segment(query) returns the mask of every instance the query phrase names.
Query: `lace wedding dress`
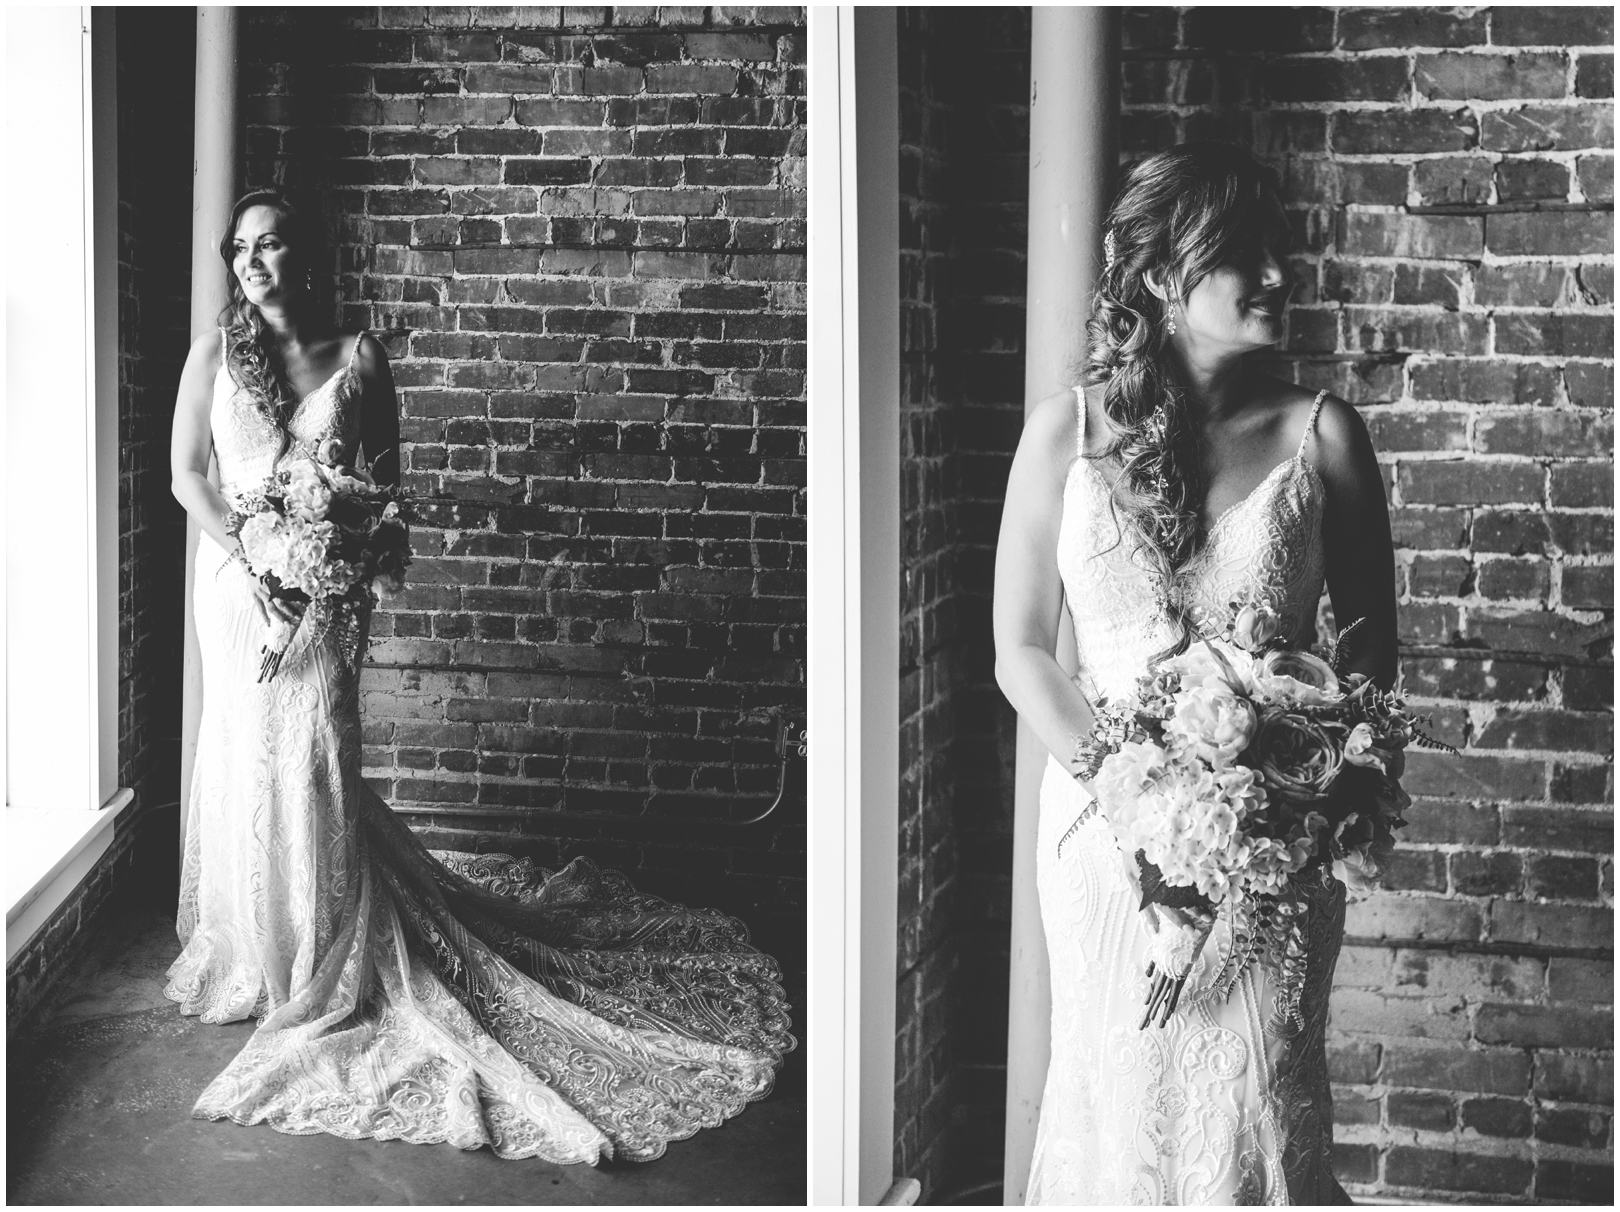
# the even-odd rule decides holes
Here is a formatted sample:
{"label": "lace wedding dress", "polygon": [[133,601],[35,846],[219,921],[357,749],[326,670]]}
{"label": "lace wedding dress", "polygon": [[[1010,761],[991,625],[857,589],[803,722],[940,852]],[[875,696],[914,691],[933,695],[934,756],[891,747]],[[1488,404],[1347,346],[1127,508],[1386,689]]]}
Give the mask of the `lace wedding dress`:
{"label": "lace wedding dress", "polygon": [[[1274,1015],[1277,991],[1268,970],[1253,964],[1225,1001],[1207,988],[1232,940],[1224,922],[1216,928],[1167,1027],[1141,1030],[1150,930],[1127,881],[1123,857],[1088,795],[1056,760],[1050,760],[1040,790],[1037,881],[1050,962],[1052,995],[1051,1054],[1027,1191],[1029,1204],[1316,1204],[1349,1202],[1331,1173],[1331,1106],[1324,1045],[1328,998],[1343,927],[1344,893],[1319,892],[1306,917],[1308,965],[1300,1007],[1303,1029]],[[1309,644],[1324,577],[1321,531],[1325,487],[1303,455],[1322,400],[1318,395],[1298,454],[1276,467],[1255,490],[1216,521],[1197,557],[1184,568],[1176,589],[1199,627],[1218,632],[1233,602],[1267,598],[1283,617],[1285,638]],[[1170,638],[1149,574],[1132,560],[1130,540],[1119,542],[1103,468],[1081,457],[1066,480],[1057,558],[1078,643],[1082,688],[1090,701],[1127,692]],[[1084,450],[1085,403],[1079,399],[1080,448]]]}
{"label": "lace wedding dress", "polygon": [[[170,970],[166,995],[210,1024],[261,1017],[244,1051],[201,1093],[194,1116],[270,1125],[283,1132],[488,1146],[501,1157],[594,1163],[603,1158],[655,1159],[668,1143],[720,1123],[769,1091],[783,1054],[794,1046],[775,962],[750,946],[741,924],[716,911],[692,910],[636,893],[624,878],[579,858],[554,874],[504,855],[430,854],[362,779],[357,673],[334,640],[301,628],[272,682],[256,683],[264,634],[245,573],[206,535],[196,552],[194,608],[203,664],[204,702],[188,817],[178,927],[184,950]],[[222,367],[214,384],[210,422],[226,500],[263,482],[277,459],[279,439]],[[300,448],[337,436],[352,455],[359,442],[359,389],[351,364],[301,402],[289,426]]]}

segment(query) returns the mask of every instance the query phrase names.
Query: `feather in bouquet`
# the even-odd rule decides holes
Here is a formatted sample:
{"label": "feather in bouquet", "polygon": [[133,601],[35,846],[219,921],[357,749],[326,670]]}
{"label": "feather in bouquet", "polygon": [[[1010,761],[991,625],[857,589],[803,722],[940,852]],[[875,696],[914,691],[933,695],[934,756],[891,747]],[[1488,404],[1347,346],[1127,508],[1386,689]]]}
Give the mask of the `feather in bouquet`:
{"label": "feather in bouquet", "polygon": [[295,458],[276,472],[259,491],[243,496],[234,514],[232,527],[255,574],[263,579],[274,598],[305,607],[296,622],[275,627],[263,651],[259,682],[273,679],[299,627],[315,627],[315,639],[336,631],[344,657],[352,663],[358,656],[363,611],[375,602],[377,594],[399,592],[410,557],[407,506],[399,489],[377,484],[365,469],[340,464],[342,445],[330,438],[310,454]]}
{"label": "feather in bouquet", "polygon": [[1325,657],[1283,646],[1277,614],[1264,604],[1234,606],[1233,622],[1220,637],[1196,639],[1185,652],[1155,664],[1125,699],[1099,705],[1095,727],[1080,746],[1094,793],[1124,855],[1133,857],[1144,911],[1156,904],[1188,914],[1199,926],[1193,946],[1149,965],[1150,986],[1142,1025],[1166,1023],[1176,1008],[1185,982],[1220,913],[1229,915],[1232,942],[1212,982],[1217,995],[1228,996],[1250,963],[1265,963],[1279,980],[1278,1020],[1296,1025],[1305,964],[1303,929],[1308,883],[1337,877],[1351,887],[1367,888],[1382,875],[1410,800],[1399,784],[1409,743],[1449,749],[1423,732],[1401,698],[1381,690],[1360,673],[1341,677],[1347,627]]}

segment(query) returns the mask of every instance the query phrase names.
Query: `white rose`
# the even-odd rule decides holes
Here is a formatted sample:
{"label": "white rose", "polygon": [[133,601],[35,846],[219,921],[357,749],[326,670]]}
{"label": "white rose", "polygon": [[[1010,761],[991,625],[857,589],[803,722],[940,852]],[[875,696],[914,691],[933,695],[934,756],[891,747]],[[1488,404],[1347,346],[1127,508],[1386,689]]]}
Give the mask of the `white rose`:
{"label": "white rose", "polygon": [[1233,640],[1239,646],[1252,652],[1277,637],[1281,629],[1281,619],[1265,602],[1257,605],[1246,605],[1239,610],[1233,619]]}
{"label": "white rose", "polygon": [[1287,705],[1316,706],[1331,704],[1342,699],[1338,676],[1326,662],[1307,651],[1279,650],[1268,654],[1257,664],[1256,683],[1260,692],[1272,701]]}
{"label": "white rose", "polygon": [[1207,683],[1180,691],[1175,697],[1173,714],[1165,723],[1165,733],[1173,758],[1190,754],[1214,766],[1227,766],[1249,745],[1258,723],[1258,717],[1251,703],[1226,688],[1224,682],[1213,686]]}

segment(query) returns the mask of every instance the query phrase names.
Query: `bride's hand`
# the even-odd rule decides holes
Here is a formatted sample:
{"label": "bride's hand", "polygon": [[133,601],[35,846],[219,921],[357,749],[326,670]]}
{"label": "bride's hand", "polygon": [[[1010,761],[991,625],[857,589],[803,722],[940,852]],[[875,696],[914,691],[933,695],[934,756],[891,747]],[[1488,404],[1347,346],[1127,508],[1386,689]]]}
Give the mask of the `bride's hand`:
{"label": "bride's hand", "polygon": [[1162,926],[1180,930],[1189,933],[1201,932],[1208,924],[1208,919],[1181,909],[1154,903],[1150,903],[1145,909],[1152,931],[1157,934]]}
{"label": "bride's hand", "polygon": [[296,604],[275,598],[262,580],[252,579],[250,583],[255,605],[263,624],[267,630],[278,626],[295,624],[301,617],[302,612]]}

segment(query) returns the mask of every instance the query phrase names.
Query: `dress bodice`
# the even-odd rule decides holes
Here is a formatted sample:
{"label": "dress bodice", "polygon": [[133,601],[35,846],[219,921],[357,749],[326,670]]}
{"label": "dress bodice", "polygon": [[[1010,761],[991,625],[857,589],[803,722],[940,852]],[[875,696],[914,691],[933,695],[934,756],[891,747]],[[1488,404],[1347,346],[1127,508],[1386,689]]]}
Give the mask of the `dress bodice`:
{"label": "dress bodice", "polygon": [[[1217,518],[1198,553],[1180,571],[1174,588],[1195,626],[1207,634],[1217,634],[1234,614],[1233,606],[1266,601],[1283,621],[1283,637],[1296,646],[1311,642],[1324,579],[1321,525],[1326,488],[1303,453],[1325,393],[1317,396],[1298,453],[1276,466],[1252,492]],[[1076,635],[1082,679],[1088,696],[1116,697],[1130,690],[1153,656],[1171,642],[1174,633],[1160,608],[1156,580],[1111,505],[1111,481],[1097,463],[1079,454],[1065,482],[1057,561]],[[1084,451],[1086,405],[1078,390],[1079,450]]]}
{"label": "dress bodice", "polygon": [[[219,468],[221,494],[228,498],[258,488],[274,471],[283,446],[281,434],[259,409],[249,391],[238,386],[223,355],[214,383],[210,417],[213,445]],[[360,415],[360,383],[354,367],[362,334],[357,336],[348,363],[300,401],[287,425],[292,439],[286,454],[311,453],[322,442],[332,437],[342,441],[346,458],[353,458],[359,447]]]}

